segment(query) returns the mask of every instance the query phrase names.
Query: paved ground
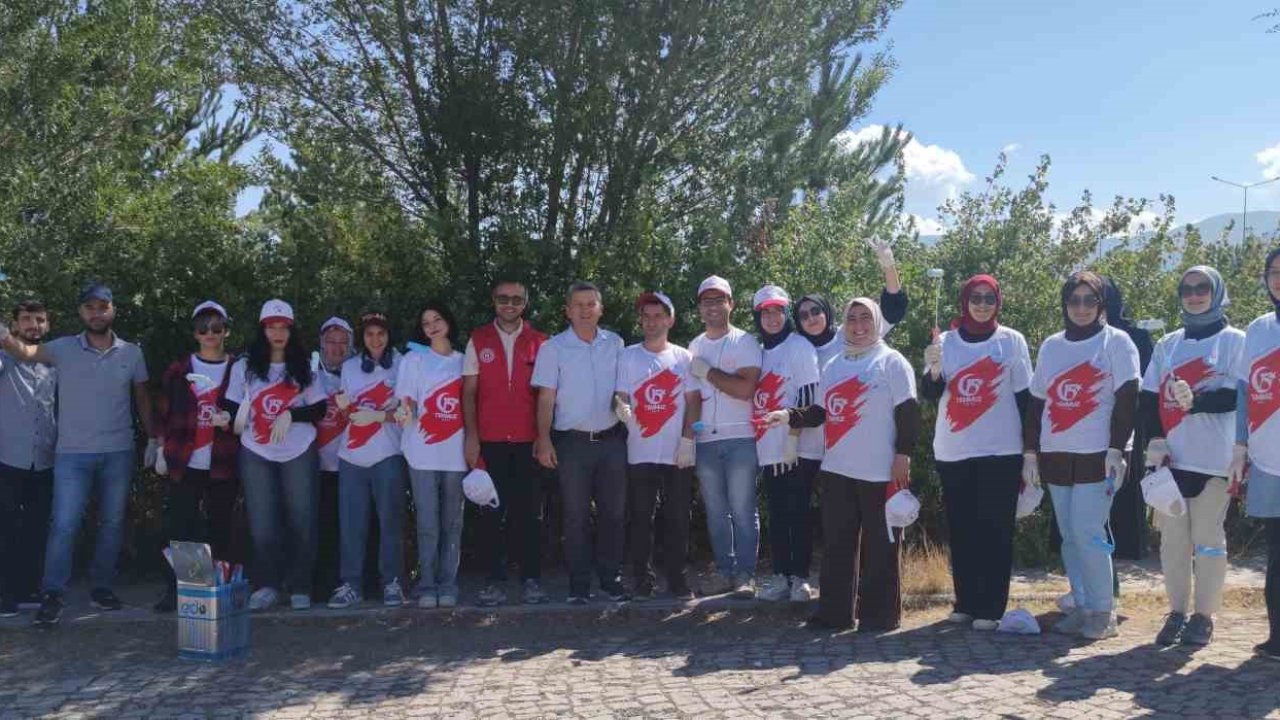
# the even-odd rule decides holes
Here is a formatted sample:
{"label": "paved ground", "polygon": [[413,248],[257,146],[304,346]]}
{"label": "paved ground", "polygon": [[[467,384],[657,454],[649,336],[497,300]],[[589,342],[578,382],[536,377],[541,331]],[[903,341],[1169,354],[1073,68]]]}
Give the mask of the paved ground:
{"label": "paved ground", "polygon": [[814,634],[800,627],[805,609],[708,600],[691,609],[669,605],[513,608],[497,613],[368,610],[352,614],[275,615],[254,620],[254,649],[250,659],[213,666],[174,659],[174,621],[120,617],[108,622],[86,617],[47,633],[11,621],[0,628],[0,717],[231,717],[313,718],[332,717],[842,717],[1111,717],[1156,716],[1253,718],[1280,715],[1280,663],[1253,658],[1249,650],[1265,630],[1260,611],[1232,611],[1220,617],[1216,642],[1201,650],[1157,649],[1148,643],[1160,619],[1150,614],[1124,623],[1120,638],[1092,644],[1059,636],[1019,637],[977,633],[938,622],[943,609],[914,613],[904,630],[880,636]]}

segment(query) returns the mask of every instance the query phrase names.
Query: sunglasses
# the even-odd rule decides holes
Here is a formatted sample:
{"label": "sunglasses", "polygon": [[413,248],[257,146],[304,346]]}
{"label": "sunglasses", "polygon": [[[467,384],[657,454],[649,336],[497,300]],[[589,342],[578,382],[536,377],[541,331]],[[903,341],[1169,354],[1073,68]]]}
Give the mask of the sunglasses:
{"label": "sunglasses", "polygon": [[505,306],[510,306],[519,307],[524,305],[526,300],[523,296],[517,295],[494,295],[493,298],[496,305]]}
{"label": "sunglasses", "polygon": [[1212,284],[1208,282],[1191,285],[1182,283],[1179,287],[1179,293],[1180,297],[1185,298],[1196,296],[1206,296],[1212,294]]}
{"label": "sunglasses", "polygon": [[821,309],[805,310],[802,309],[797,312],[797,317],[801,322],[805,322],[811,319],[825,319],[825,314]]}
{"label": "sunglasses", "polygon": [[221,334],[225,331],[225,327],[222,323],[215,322],[203,323],[197,326],[195,330],[197,334],[202,335],[215,334],[213,335]]}
{"label": "sunglasses", "polygon": [[995,306],[997,303],[997,296],[993,293],[974,293],[969,296],[969,302],[972,305],[987,306]]}
{"label": "sunglasses", "polygon": [[1082,296],[1076,295],[1070,296],[1066,303],[1069,307],[1076,308],[1092,308],[1097,307],[1100,303],[1099,297],[1091,294]]}

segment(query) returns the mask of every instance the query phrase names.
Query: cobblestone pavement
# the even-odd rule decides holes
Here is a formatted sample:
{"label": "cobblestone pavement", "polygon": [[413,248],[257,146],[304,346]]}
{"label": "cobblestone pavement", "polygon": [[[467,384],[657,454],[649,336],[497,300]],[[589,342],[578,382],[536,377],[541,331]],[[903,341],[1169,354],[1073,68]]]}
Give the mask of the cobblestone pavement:
{"label": "cobblestone pavement", "polygon": [[1155,716],[1255,718],[1280,714],[1280,663],[1254,658],[1249,650],[1266,629],[1258,611],[1221,615],[1214,644],[1198,651],[1152,647],[1157,617],[1125,622],[1119,638],[1092,644],[1059,636],[1019,637],[977,633],[916,614],[903,630],[885,635],[815,634],[800,627],[803,610],[745,604],[727,611],[708,605],[689,612],[641,608],[480,612],[371,611],[351,616],[279,616],[254,620],[254,652],[248,660],[208,666],[174,659],[173,620],[72,624],[50,632],[9,625],[0,628],[0,717],[267,717],[271,718],[586,717],[1010,717],[1117,718]]}

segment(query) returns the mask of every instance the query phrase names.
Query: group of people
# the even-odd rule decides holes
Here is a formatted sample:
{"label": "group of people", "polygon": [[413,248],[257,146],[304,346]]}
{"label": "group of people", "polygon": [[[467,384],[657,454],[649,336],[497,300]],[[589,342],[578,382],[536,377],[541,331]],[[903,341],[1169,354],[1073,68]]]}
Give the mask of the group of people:
{"label": "group of people", "polygon": [[[168,478],[168,536],[187,540],[204,527],[216,555],[230,551],[234,508],[242,492],[252,541],[252,609],[311,607],[321,536],[336,531],[338,567],[327,605],[340,609],[363,601],[370,576],[378,578],[384,605],[455,606],[468,471],[484,469],[493,486],[475,535],[488,577],[477,599],[482,606],[506,603],[507,556],[518,562],[522,603],[546,602],[541,582],[542,473],[558,476],[570,604],[588,603],[593,580],[611,601],[652,597],[661,589],[654,561],[655,534],[661,542],[661,585],[675,598],[693,597],[685,569],[695,477],[715,563],[701,593],[804,603],[812,599],[810,508],[819,489],[824,550],[814,628],[887,631],[901,620],[900,528],[885,516],[892,497],[910,486],[910,462],[922,432],[919,398],[939,405],[933,443],[949,534],[956,607],[948,620],[994,631],[1007,607],[1018,497],[1048,485],[1071,590],[1070,608],[1053,630],[1095,639],[1116,635],[1109,513],[1136,436],[1147,468],[1169,467],[1187,512],[1156,513],[1170,610],[1157,643],[1208,644],[1222,599],[1227,559],[1224,521],[1229,501],[1248,483],[1246,512],[1266,520],[1269,554],[1266,597],[1272,633],[1257,651],[1280,658],[1280,418],[1280,248],[1268,255],[1263,281],[1276,307],[1241,331],[1229,325],[1227,288],[1213,267],[1192,266],[1178,283],[1183,327],[1162,337],[1145,369],[1138,347],[1108,314],[1109,284],[1091,271],[1072,273],[1060,292],[1063,329],[1042,342],[1034,365],[1024,335],[999,322],[1003,299],[997,278],[978,274],[962,284],[957,318],[924,349],[921,378],[884,336],[906,315],[907,301],[888,245],[872,243],[886,277],[879,299],[855,297],[836,310],[820,293],[799,296],[767,284],[752,295],[752,333],[732,324],[735,296],[729,281],[713,274],[698,286],[695,308],[704,330],[686,349],[670,342],[677,304],[660,291],[643,292],[634,302],[643,341],[630,346],[599,324],[604,308],[598,287],[575,282],[564,297],[568,329],[548,338],[523,317],[529,298],[523,283],[502,280],[491,289],[495,320],[473,330],[461,352],[458,322],[443,302],[424,305],[405,350],[397,350],[387,315],[368,311],[353,326],[337,316],[320,325],[318,363],[312,360],[288,302],[268,300],[242,357],[225,349],[229,315],[218,302],[201,302],[191,313],[196,349],[167,367],[154,408],[141,351],[111,331],[115,310],[110,289],[92,284],[79,298],[83,333],[46,342],[48,312],[34,300],[15,307],[12,330],[0,324],[0,520],[5,538],[0,614],[15,615],[17,602],[39,592],[38,625],[58,623],[69,578],[74,540],[91,495],[97,495],[100,524],[90,577],[92,604],[108,611],[122,605],[111,589],[134,462],[134,410],[147,436],[144,463]],[[417,584],[405,589],[402,534],[408,496],[416,510]],[[758,481],[767,493],[771,571],[757,587]],[[172,585],[156,609],[173,608]]]}

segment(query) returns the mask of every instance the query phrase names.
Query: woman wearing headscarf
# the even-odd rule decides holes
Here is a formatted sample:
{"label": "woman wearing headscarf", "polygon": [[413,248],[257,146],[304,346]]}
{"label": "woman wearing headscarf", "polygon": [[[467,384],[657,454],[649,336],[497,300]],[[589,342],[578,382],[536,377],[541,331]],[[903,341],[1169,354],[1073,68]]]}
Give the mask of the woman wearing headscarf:
{"label": "woman wearing headscarf", "polygon": [[759,600],[778,601],[789,598],[793,602],[808,602],[813,596],[808,580],[812,547],[809,519],[813,478],[802,476],[799,465],[800,428],[789,428],[789,410],[814,404],[819,378],[817,354],[812,344],[793,332],[792,319],[788,313],[791,298],[782,288],[766,284],[753,297],[753,313],[755,326],[763,347],[762,373],[753,396],[753,415],[758,463],[766,485],[773,573],[756,592]]}
{"label": "woman wearing headscarf", "polygon": [[1265,524],[1268,550],[1266,579],[1264,592],[1269,623],[1269,638],[1253,648],[1262,657],[1280,660],[1280,418],[1275,417],[1280,405],[1280,365],[1280,247],[1268,253],[1264,267],[1263,281],[1275,309],[1255,319],[1248,327],[1243,351],[1238,358],[1235,375],[1237,387],[1236,439],[1228,472],[1229,492],[1235,494],[1247,476],[1246,512],[1249,516],[1262,519]]}
{"label": "woman wearing headscarf", "polygon": [[1062,555],[1075,605],[1053,630],[1098,639],[1116,635],[1111,558],[1113,548],[1106,529],[1113,494],[1123,484],[1127,468],[1123,452],[1133,430],[1140,363],[1136,347],[1126,334],[1106,324],[1102,280],[1093,272],[1081,271],[1070,276],[1062,288],[1061,302],[1064,330],[1046,339],[1040,348],[1031,385],[1032,398],[1025,421],[1023,480],[1036,485],[1042,476],[1050,490],[1057,523],[1062,536]]}
{"label": "woman wearing headscarf", "polygon": [[900,551],[901,530],[889,530],[884,508],[891,495],[910,486],[910,455],[919,436],[920,419],[913,370],[905,357],[882,341],[883,321],[878,304],[866,297],[852,299],[845,308],[842,334],[844,349],[822,369],[818,403],[789,411],[790,427],[823,427],[825,452],[818,477],[822,490],[822,526],[826,544],[820,574],[821,591],[817,613],[809,622],[814,629],[840,629],[852,627],[856,615],[859,631],[874,632],[897,629],[901,616]]}
{"label": "woman wearing headscarf", "polygon": [[[1233,373],[1246,338],[1243,332],[1231,326],[1223,310],[1230,304],[1222,278],[1214,268],[1196,265],[1182,275],[1178,289],[1183,327],[1162,337],[1144,375],[1140,397],[1141,420],[1149,440],[1145,453],[1145,467],[1158,468],[1168,463],[1188,510],[1179,518],[1155,512],[1161,532],[1160,558],[1170,610],[1155,640],[1158,645],[1207,645],[1213,635],[1213,614],[1220,608],[1227,565],[1224,522],[1230,499],[1226,477],[1233,449],[1236,391]],[[1188,621],[1194,580],[1194,613]]]}
{"label": "woman wearing headscarf", "polygon": [[926,368],[920,391],[926,400],[940,401],[934,440],[935,463],[942,482],[944,508],[950,533],[950,559],[956,600],[950,622],[971,623],[974,630],[995,630],[1007,604],[1012,563],[1015,515],[1024,459],[1021,430],[1028,403],[1032,366],[1024,335],[998,323],[1002,299],[998,282],[990,275],[975,275],[961,287],[959,303],[960,316],[925,351]]}

